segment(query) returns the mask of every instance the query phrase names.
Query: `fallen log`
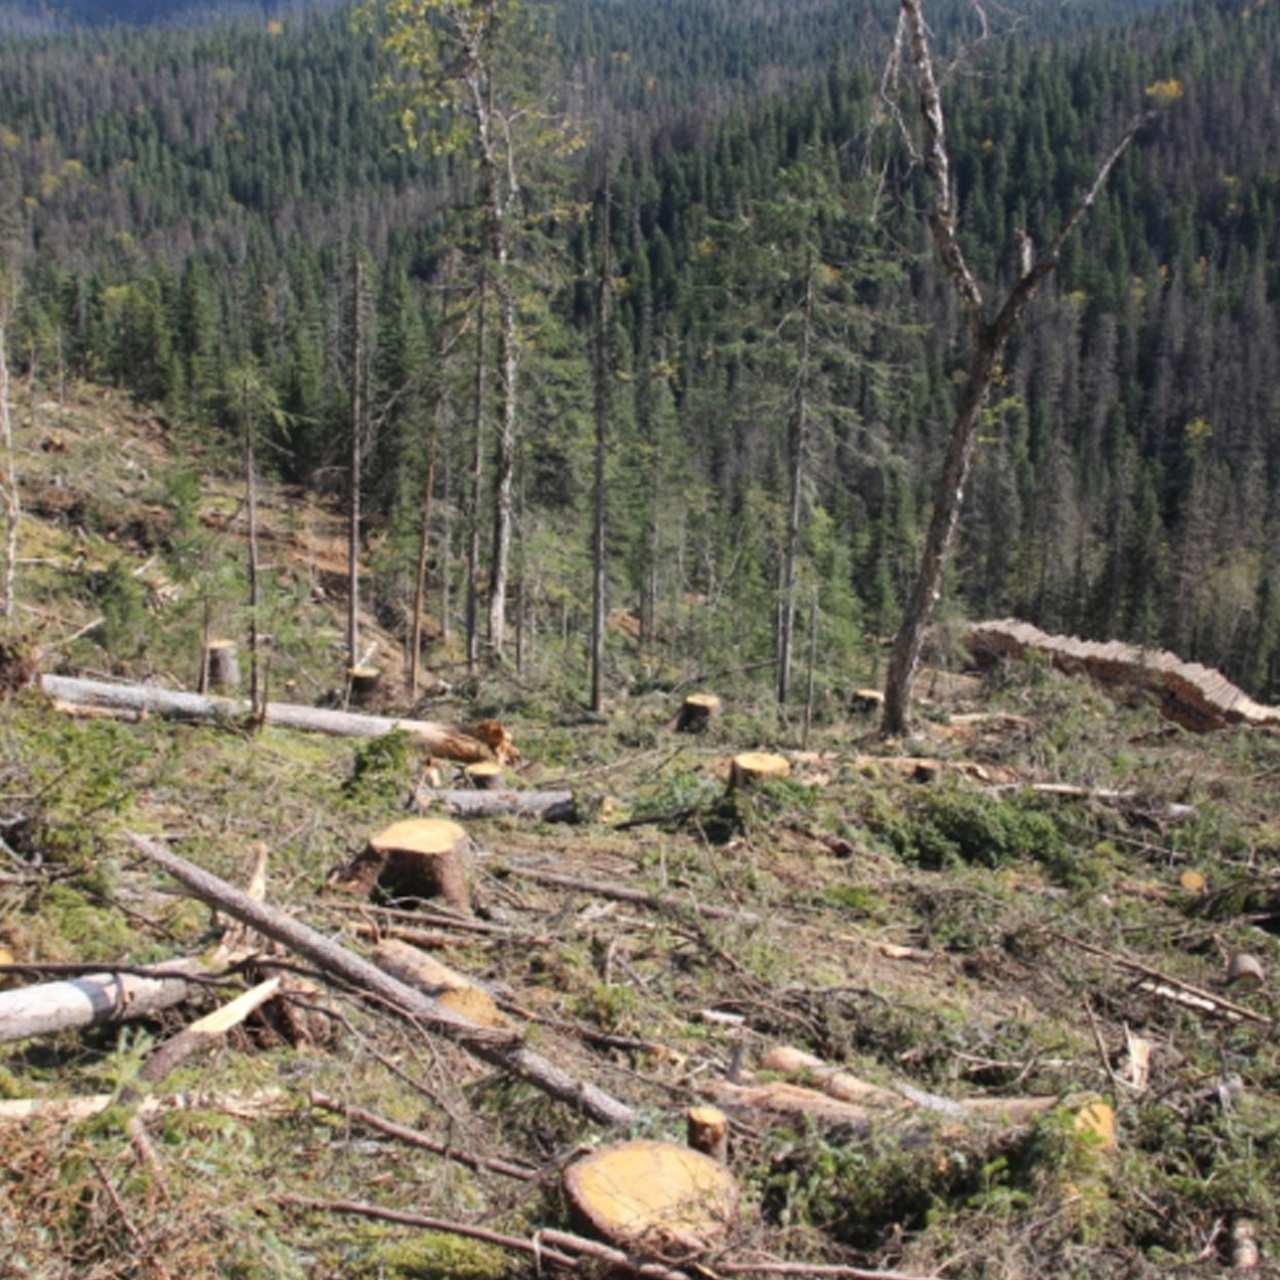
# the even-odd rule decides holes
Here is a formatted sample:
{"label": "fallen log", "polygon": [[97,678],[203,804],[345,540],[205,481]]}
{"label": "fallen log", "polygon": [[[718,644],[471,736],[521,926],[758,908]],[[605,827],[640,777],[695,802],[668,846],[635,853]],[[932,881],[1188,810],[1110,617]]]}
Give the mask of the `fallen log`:
{"label": "fallen log", "polygon": [[195,959],[185,959],[148,967],[146,974],[105,972],[0,992],[0,1044],[116,1021],[143,1018],[178,1005],[190,998],[198,988],[189,980],[206,972],[203,965]]}
{"label": "fallen log", "polygon": [[633,1109],[592,1084],[578,1080],[525,1046],[510,1032],[484,1028],[441,1006],[438,1002],[383,972],[373,963],[353,953],[317,931],[260,902],[145,837],[128,832],[130,843],[149,860],[166,871],[198,897],[305,957],[327,973],[380,1000],[429,1029],[450,1037],[471,1053],[494,1066],[517,1073],[539,1089],[599,1121],[612,1124],[628,1124],[636,1117]]}
{"label": "fallen log", "polygon": [[[492,721],[473,727],[482,733],[431,722],[366,715],[271,701],[265,705],[265,723],[280,728],[358,738],[378,737],[397,730],[408,734],[432,754],[466,763],[509,757],[514,750],[505,735],[494,732]],[[40,681],[43,692],[57,703],[129,714],[151,714],[164,718],[200,723],[250,719],[251,704],[235,699],[212,697],[144,685],[118,685],[105,682],[42,674]]]}
{"label": "fallen log", "polygon": [[[281,1114],[293,1109],[295,1103],[285,1091],[277,1088],[267,1088],[248,1093],[205,1091],[187,1091],[166,1096],[149,1096],[138,1102],[134,1114],[142,1119],[176,1110],[195,1111],[215,1111],[241,1119]],[[75,1123],[99,1115],[121,1101],[117,1094],[102,1094],[71,1098],[39,1098],[0,1100],[0,1124],[19,1123],[29,1120],[48,1120],[63,1123]]]}
{"label": "fallen log", "polygon": [[414,805],[419,811],[438,806],[454,816],[466,818],[482,818],[512,816],[551,823],[560,822],[574,823],[580,819],[580,813],[573,791],[520,791],[509,789],[487,790],[437,789],[423,786],[414,793]]}
{"label": "fallen log", "polygon": [[408,943],[394,939],[387,939],[374,948],[370,958],[380,969],[437,1000],[444,1007],[482,1026],[500,1029],[508,1025],[489,991],[480,984],[443,964]]}

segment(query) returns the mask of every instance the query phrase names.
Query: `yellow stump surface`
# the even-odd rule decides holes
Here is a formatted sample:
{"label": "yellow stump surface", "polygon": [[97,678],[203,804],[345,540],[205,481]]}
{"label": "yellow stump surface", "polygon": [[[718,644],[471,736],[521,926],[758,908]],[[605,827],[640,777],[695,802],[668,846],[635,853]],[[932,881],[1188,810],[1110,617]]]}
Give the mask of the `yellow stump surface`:
{"label": "yellow stump surface", "polygon": [[450,851],[467,838],[467,833],[461,825],[445,819],[427,818],[414,818],[397,822],[371,838],[369,842],[371,848],[378,852],[390,852],[394,851],[427,854],[442,854]]}
{"label": "yellow stump surface", "polygon": [[574,1206],[603,1238],[620,1246],[664,1242],[691,1248],[707,1245],[722,1237],[736,1214],[740,1193],[731,1172],[714,1160],[690,1148],[666,1142],[639,1140],[605,1147],[569,1167],[564,1174],[565,1188]]}
{"label": "yellow stump surface", "polygon": [[782,756],[760,752],[747,752],[736,755],[732,760],[730,772],[730,787],[748,786],[767,779],[785,776],[791,772],[789,762]]}

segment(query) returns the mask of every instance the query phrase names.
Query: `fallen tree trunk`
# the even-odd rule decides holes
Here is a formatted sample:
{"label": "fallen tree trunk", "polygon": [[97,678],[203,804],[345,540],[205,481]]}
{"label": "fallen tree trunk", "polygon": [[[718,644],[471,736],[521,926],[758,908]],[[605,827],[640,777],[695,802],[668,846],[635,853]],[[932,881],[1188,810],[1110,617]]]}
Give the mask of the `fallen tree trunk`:
{"label": "fallen tree trunk", "polygon": [[116,1021],[143,1018],[181,1003],[192,996],[196,989],[188,979],[205,972],[199,961],[187,959],[154,966],[147,975],[106,972],[0,992],[0,1044]]}
{"label": "fallen tree trunk", "polygon": [[[285,1091],[277,1088],[266,1088],[249,1093],[206,1091],[188,1091],[166,1096],[148,1096],[137,1102],[135,1115],[142,1119],[176,1110],[197,1111],[215,1111],[240,1119],[252,1119],[267,1115],[281,1115],[294,1109],[294,1101]],[[19,1123],[34,1119],[74,1123],[96,1116],[119,1103],[119,1095],[114,1093],[71,1098],[39,1098],[0,1100],[0,1124]]]}
{"label": "fallen tree trunk", "polygon": [[577,822],[580,815],[574,795],[571,791],[470,790],[421,788],[415,793],[414,804],[419,810],[439,806],[453,815],[468,818],[485,818],[501,816],[512,816],[547,822]]}
{"label": "fallen tree trunk", "polygon": [[[144,685],[122,685],[43,674],[40,684],[45,694],[57,702],[81,708],[92,708],[209,724],[228,719],[247,719],[251,714],[251,704],[239,700],[212,697]],[[486,742],[460,728],[430,722],[359,714],[291,704],[267,702],[264,722],[277,727],[340,736],[365,738],[376,737],[398,730],[410,735],[433,754],[467,763],[488,759],[494,753]]]}
{"label": "fallen tree trunk", "polygon": [[444,1008],[440,1003],[383,972],[376,965],[349,951],[317,931],[267,906],[145,837],[130,833],[127,837],[137,850],[180,882],[199,898],[312,961],[326,972],[383,1001],[432,1030],[450,1037],[476,1056],[497,1067],[520,1074],[539,1089],[604,1123],[627,1124],[636,1117],[633,1109],[592,1084],[578,1080],[523,1045],[509,1032],[484,1028]]}

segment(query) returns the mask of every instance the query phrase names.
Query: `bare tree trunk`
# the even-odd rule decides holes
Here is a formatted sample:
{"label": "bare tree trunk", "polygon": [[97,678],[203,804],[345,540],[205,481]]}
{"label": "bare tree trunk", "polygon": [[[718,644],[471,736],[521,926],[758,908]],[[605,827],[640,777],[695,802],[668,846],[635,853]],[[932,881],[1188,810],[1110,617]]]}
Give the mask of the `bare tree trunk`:
{"label": "bare tree trunk", "polygon": [[514,287],[510,278],[508,254],[503,231],[503,243],[497,253],[499,303],[501,324],[499,339],[502,407],[494,467],[494,510],[492,575],[489,606],[489,641],[495,659],[502,659],[505,644],[506,610],[513,523],[513,505],[512,496],[516,446],[517,389],[517,341]]}
{"label": "bare tree trunk", "polygon": [[814,263],[811,252],[807,264],[800,362],[796,380],[796,402],[792,420],[790,493],[777,648],[777,699],[780,705],[788,701],[793,661],[798,559],[805,463],[808,446],[808,386],[810,365],[814,300]]}
{"label": "bare tree trunk", "polygon": [[415,577],[415,587],[410,645],[410,657],[408,687],[411,698],[416,698],[419,689],[423,623],[426,599],[426,583],[430,544],[430,527],[436,468],[436,446],[437,436],[433,433],[429,448],[428,461],[424,477],[422,512],[417,563]]}
{"label": "bare tree trunk", "polygon": [[253,715],[258,715],[265,702],[262,686],[259,621],[258,616],[260,601],[259,562],[254,445],[254,415],[251,407],[246,405],[245,435],[246,502],[248,529],[249,629],[250,664],[250,700]]}
{"label": "bare tree trunk", "polygon": [[888,736],[904,734],[909,728],[912,693],[924,641],[942,586],[946,566],[958,524],[982,411],[989,389],[999,371],[1004,348],[1044,279],[1054,270],[1067,237],[1095,199],[1110,172],[1149,115],[1138,117],[1099,168],[1091,187],[1068,215],[1046,251],[1038,257],[1024,231],[1019,275],[993,320],[984,318],[984,299],[959,243],[943,111],[920,0],[901,0],[898,52],[909,41],[922,129],[922,160],[933,187],[928,221],[936,250],[969,316],[972,346],[967,381],[958,404],[943,472],[938,484],[924,550],[904,620],[894,642],[887,675],[881,732]]}
{"label": "bare tree trunk", "polygon": [[353,319],[351,369],[351,420],[348,571],[349,587],[347,630],[347,668],[353,670],[360,665],[359,640],[359,574],[361,503],[362,443],[361,438],[363,413],[362,396],[362,265],[357,255],[353,276]]}
{"label": "bare tree trunk", "polygon": [[611,184],[606,170],[602,224],[602,255],[597,293],[597,326],[595,350],[595,411],[594,508],[592,550],[592,574],[593,584],[590,670],[590,709],[598,714],[603,704],[603,678],[606,619],[606,465],[611,409],[610,382],[611,373],[609,337],[612,265],[610,247]]}
{"label": "bare tree trunk", "polygon": [[466,612],[466,648],[468,668],[473,674],[479,658],[479,585],[481,538],[480,523],[484,470],[484,421],[486,409],[487,369],[487,277],[482,268],[477,305],[476,334],[476,362],[474,396],[474,447],[469,503]]}
{"label": "bare tree trunk", "polygon": [[3,453],[4,475],[2,497],[5,516],[5,546],[2,573],[4,585],[0,589],[0,614],[7,618],[13,616],[15,605],[18,526],[20,519],[20,497],[16,478],[15,459],[10,400],[10,384],[7,353],[7,321],[0,316],[0,449]]}

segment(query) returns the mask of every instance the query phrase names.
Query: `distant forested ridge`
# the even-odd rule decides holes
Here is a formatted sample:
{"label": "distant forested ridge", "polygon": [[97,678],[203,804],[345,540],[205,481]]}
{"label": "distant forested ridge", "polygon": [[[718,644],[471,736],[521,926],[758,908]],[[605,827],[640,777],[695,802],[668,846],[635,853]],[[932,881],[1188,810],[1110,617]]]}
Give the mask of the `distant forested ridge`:
{"label": "distant forested ridge", "polygon": [[[915,558],[968,339],[922,228],[918,175],[879,96],[895,12],[833,1],[564,0],[555,7],[555,101],[576,118],[586,145],[529,169],[519,247],[523,368],[517,590],[528,631],[572,639],[585,626],[592,500],[593,360],[608,363],[609,596],[653,645],[698,642],[754,662],[771,654],[797,480],[801,597],[817,592],[824,663],[892,631]],[[1280,694],[1280,8],[1202,3],[1102,8],[1026,24],[979,43],[966,8],[938,9],[933,22],[956,63],[946,93],[965,235],[984,284],[1008,279],[1020,232],[1043,244],[1154,85],[1170,100],[1123,159],[1013,348],[983,437],[948,608],[973,615],[1018,614],[1046,629],[1160,645],[1221,668],[1263,700]],[[0,217],[23,282],[10,348],[23,373],[43,380],[75,374],[113,381],[218,438],[226,379],[249,362],[266,374],[284,412],[272,457],[290,480],[345,484],[354,258],[365,262],[366,518],[381,532],[374,595],[388,620],[403,617],[427,456],[435,457],[433,585],[445,610],[460,609],[468,520],[484,525],[488,497],[475,498],[475,356],[479,258],[474,176],[460,157],[410,153],[377,87],[382,69],[376,30],[354,29],[346,14],[283,10],[242,22],[6,40],[0,47]],[[599,333],[602,270],[615,303]]]}

